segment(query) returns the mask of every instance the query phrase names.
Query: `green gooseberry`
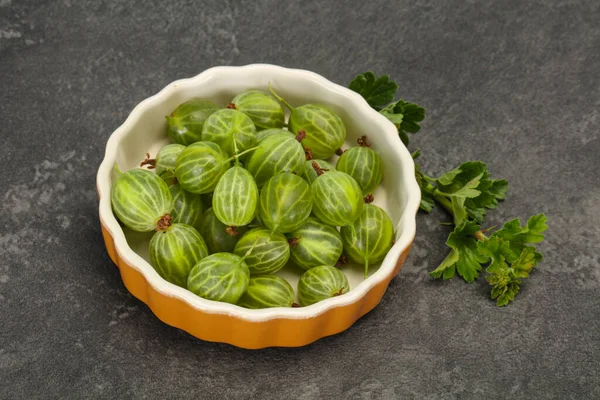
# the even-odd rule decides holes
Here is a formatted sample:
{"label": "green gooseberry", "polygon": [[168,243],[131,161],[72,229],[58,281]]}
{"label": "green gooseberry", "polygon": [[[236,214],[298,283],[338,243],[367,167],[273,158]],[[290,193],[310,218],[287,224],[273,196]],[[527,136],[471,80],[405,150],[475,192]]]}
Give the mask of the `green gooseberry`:
{"label": "green gooseberry", "polygon": [[119,220],[126,226],[134,231],[145,232],[153,231],[164,218],[170,219],[169,213],[173,210],[173,199],[167,184],[153,172],[144,169],[136,168],[120,174],[112,187],[111,202],[113,210]]}
{"label": "green gooseberry", "polygon": [[228,107],[231,107],[247,115],[253,122],[259,131],[272,128],[282,128],[285,123],[285,113],[280,103],[268,93],[258,90],[250,90],[236,96]]}
{"label": "green gooseberry", "polygon": [[338,160],[336,167],[338,171],[344,172],[353,177],[360,187],[364,196],[371,194],[382,181],[383,173],[383,169],[381,157],[371,148],[366,146],[366,139],[360,142],[365,144],[358,147],[353,147],[344,152]]}
{"label": "green gooseberry", "polygon": [[335,228],[320,221],[314,218],[308,218],[300,227],[287,235],[289,239],[290,249],[290,257],[293,262],[300,267],[306,270],[323,265],[335,266],[342,254],[343,244],[339,233]]}
{"label": "green gooseberry", "polygon": [[228,108],[216,111],[207,118],[203,126],[201,135],[202,141],[208,141],[216,143],[230,156],[249,149],[255,145],[257,140],[256,135],[256,129],[251,119],[244,113]]}
{"label": "green gooseberry", "polygon": [[234,254],[226,253],[215,253],[200,260],[192,269],[189,274],[187,284],[188,290],[200,297],[211,300],[234,304],[238,301],[245,291],[248,285],[250,275],[248,268],[243,258]]}
{"label": "green gooseberry", "polygon": [[273,275],[266,275],[262,276],[251,277],[245,292],[237,303],[238,306],[251,309],[260,309],[278,307],[290,307],[294,304],[295,295],[292,286],[283,278]]}
{"label": "green gooseberry", "polygon": [[266,137],[258,143],[258,148],[250,156],[245,165],[248,170],[254,178],[259,188],[270,178],[275,175],[284,172],[298,172],[302,167],[305,158],[305,154],[301,144],[294,136],[286,132],[287,133],[273,134]]}
{"label": "green gooseberry", "polygon": [[256,275],[271,274],[280,270],[287,262],[290,256],[290,249],[286,237],[280,233],[271,231],[262,227],[258,227],[250,230],[245,233],[235,246],[234,253],[242,257],[246,256],[245,261],[248,266],[251,275]]}
{"label": "green gooseberry", "polygon": [[369,265],[380,261],[384,259],[392,244],[394,236],[393,225],[390,218],[386,212],[381,208],[371,204],[365,204],[359,218],[350,225],[342,227],[340,231],[345,251],[352,260],[365,266],[365,279],[368,275]]}
{"label": "green gooseberry", "polygon": [[174,223],[167,226],[163,226],[161,230],[157,231],[152,237],[149,244],[151,264],[161,277],[170,282],[176,285],[186,288],[189,273],[194,265],[203,258],[208,256],[208,251],[205,243],[201,235],[191,226],[181,223]]}
{"label": "green gooseberry", "polygon": [[202,225],[202,217],[204,210],[202,200],[200,195],[188,192],[182,188],[180,184],[176,184],[169,187],[174,203],[174,207],[171,215],[173,222],[187,224],[199,230]]}
{"label": "green gooseberry", "polygon": [[243,167],[237,164],[225,172],[220,179],[213,192],[212,205],[212,209],[219,220],[226,225],[233,227],[242,226],[249,224],[255,216],[259,194],[257,186],[251,174]]}
{"label": "green gooseberry", "polygon": [[331,110],[324,106],[316,104],[307,104],[294,108],[289,103],[279,96],[270,88],[271,93],[289,109],[291,113],[288,123],[288,128],[292,133],[297,134],[303,131],[307,135],[302,141],[302,145],[312,153],[313,158],[318,159],[326,159],[330,157],[343,145],[346,135],[346,128],[341,118]]}
{"label": "green gooseberry", "polygon": [[172,182],[175,177],[175,173],[174,172],[176,164],[176,160],[179,155],[186,147],[185,145],[177,144],[169,144],[162,147],[158,153],[155,159],[155,170],[156,174],[160,176],[164,180],[168,183]]}
{"label": "green gooseberry", "polygon": [[192,193],[200,194],[212,192],[222,176],[230,166],[227,154],[216,144],[212,142],[197,142],[190,145],[180,153],[176,161],[175,175],[182,188]]}
{"label": "green gooseberry", "polygon": [[344,273],[338,269],[332,266],[318,266],[305,271],[301,276],[298,283],[298,297],[300,305],[307,306],[314,304],[320,301],[347,293],[350,289],[348,280]]}
{"label": "green gooseberry", "polygon": [[261,190],[259,198],[259,211],[260,217],[265,226],[272,231],[277,231],[283,233],[291,232],[301,226],[311,213],[312,205],[312,200],[311,189],[307,182],[298,176],[294,174],[286,172],[274,176],[267,181]]}
{"label": "green gooseberry", "polygon": [[333,226],[343,226],[351,224],[359,217],[363,207],[364,201],[360,188],[354,179],[346,173],[334,170],[325,172],[320,171],[321,174],[314,180],[311,186],[311,190],[313,195],[313,213],[322,221]]}
{"label": "green gooseberry", "polygon": [[210,208],[203,214],[203,219],[202,226],[200,231],[205,240],[210,254],[225,252],[233,252],[236,245],[241,238],[250,228],[243,226],[233,228],[224,224],[216,217],[212,208]]}
{"label": "green gooseberry", "polygon": [[211,101],[195,99],[181,104],[167,117],[167,132],[170,139],[175,143],[187,145],[200,141],[202,132],[203,125],[207,118],[214,112],[221,108]]}
{"label": "green gooseberry", "polygon": [[[303,170],[302,175],[310,185],[318,176],[318,171],[320,170],[324,172],[328,171],[332,171],[336,170],[335,166],[329,162],[324,160],[315,159],[313,160],[306,160],[303,166]],[[313,162],[317,164],[318,168],[315,169]]]}
{"label": "green gooseberry", "polygon": [[262,130],[257,132],[256,139],[257,137],[257,143],[262,141],[265,138],[272,135],[276,134],[280,134],[287,135],[291,137],[295,138],[294,134],[286,130],[278,128],[270,128],[272,129],[268,129]]}

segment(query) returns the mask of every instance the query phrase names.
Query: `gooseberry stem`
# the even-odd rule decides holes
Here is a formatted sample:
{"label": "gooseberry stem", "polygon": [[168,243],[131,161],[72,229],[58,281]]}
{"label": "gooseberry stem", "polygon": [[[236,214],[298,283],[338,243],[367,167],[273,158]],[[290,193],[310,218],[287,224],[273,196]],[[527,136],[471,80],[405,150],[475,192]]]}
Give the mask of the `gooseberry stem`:
{"label": "gooseberry stem", "polygon": [[[242,261],[246,259],[252,252],[260,239],[261,238],[257,238],[251,247],[244,255],[242,258]],[[267,239],[267,243],[268,242],[271,236],[269,236],[269,238]]]}
{"label": "gooseberry stem", "polygon": [[[227,163],[234,159],[236,159],[242,156],[243,155],[260,148],[260,146],[256,146],[256,147],[251,148],[244,151],[238,154],[236,154],[224,161],[223,164]],[[234,143],[235,145],[235,142]]]}
{"label": "gooseberry stem", "polygon": [[[237,142],[234,135],[233,141],[234,151],[234,155],[238,156],[238,151],[239,151],[237,146]],[[239,156],[235,158],[236,162],[236,165],[239,165]]]}
{"label": "gooseberry stem", "polygon": [[118,176],[122,175],[122,171],[119,168],[117,164],[114,164],[114,169],[117,174],[117,176]]}
{"label": "gooseberry stem", "polygon": [[290,111],[293,111],[294,109],[291,105],[276,93],[271,86],[271,85],[269,81],[268,86],[269,90],[272,95],[279,101],[285,105]]}
{"label": "gooseberry stem", "polygon": [[368,259],[365,259],[365,266],[364,275],[364,279],[367,279],[368,277],[368,267],[369,269]]}

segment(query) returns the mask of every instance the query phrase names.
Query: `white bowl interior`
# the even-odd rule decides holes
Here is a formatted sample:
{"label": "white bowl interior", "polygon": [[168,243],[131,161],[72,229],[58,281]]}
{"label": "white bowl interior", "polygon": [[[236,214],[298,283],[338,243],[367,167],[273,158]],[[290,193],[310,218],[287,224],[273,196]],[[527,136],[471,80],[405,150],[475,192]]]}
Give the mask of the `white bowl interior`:
{"label": "white bowl interior", "polygon": [[[107,145],[106,157],[98,172],[98,188],[101,196],[100,213],[103,221],[115,238],[116,246],[122,256],[129,257],[146,277],[169,294],[182,296],[200,306],[205,306],[223,312],[246,312],[273,316],[273,312],[281,314],[292,313],[299,315],[312,309],[314,313],[337,302],[341,304],[365,293],[368,288],[384,277],[385,271],[378,270],[393,268],[400,254],[411,242],[415,232],[414,221],[420,194],[414,176],[414,167],[410,155],[399,139],[395,127],[381,115],[370,108],[360,96],[350,90],[334,84],[311,72],[264,65],[252,65],[244,67],[219,67],[208,70],[194,78],[174,82],[158,94],[146,100],[136,107],[127,120],[111,137]],[[351,289],[349,294],[300,309],[244,310],[238,307],[204,300],[161,279],[148,263],[148,244],[152,233],[146,234],[137,233],[120,227],[110,209],[110,187],[116,176],[112,167],[115,163],[123,171],[137,167],[148,152],[153,158],[160,148],[169,142],[167,137],[165,116],[169,114],[180,104],[193,98],[210,100],[225,107],[234,96],[246,90],[255,89],[267,90],[269,82],[277,93],[294,106],[310,103],[325,105],[340,115],[346,126],[347,138],[344,147],[356,146],[356,139],[363,135],[367,135],[372,148],[381,155],[384,165],[384,180],[374,194],[374,203],[387,211],[395,226],[396,243],[383,262],[370,266],[368,280],[363,280],[363,267],[352,263],[342,268],[350,281]],[[279,273],[295,287],[302,270],[290,265]],[[129,246],[119,246],[119,239],[125,239]]]}

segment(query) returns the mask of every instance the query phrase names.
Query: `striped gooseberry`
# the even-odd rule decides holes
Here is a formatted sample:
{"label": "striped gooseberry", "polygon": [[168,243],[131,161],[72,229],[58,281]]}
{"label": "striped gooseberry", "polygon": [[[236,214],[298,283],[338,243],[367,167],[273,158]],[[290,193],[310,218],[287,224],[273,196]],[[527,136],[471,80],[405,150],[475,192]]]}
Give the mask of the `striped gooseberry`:
{"label": "striped gooseberry", "polygon": [[287,235],[290,248],[290,259],[297,265],[305,270],[322,265],[334,266],[338,261],[342,253],[343,247],[342,240],[339,233],[335,228],[320,221],[314,218],[308,218],[300,227]]}
{"label": "striped gooseberry", "polygon": [[245,292],[236,304],[239,306],[251,309],[260,309],[278,307],[291,307],[294,302],[295,296],[292,286],[283,278],[273,275],[258,276],[251,277]]}
{"label": "striped gooseberry", "polygon": [[174,223],[167,226],[164,226],[152,236],[149,247],[151,264],[161,277],[172,283],[185,288],[187,285],[188,274],[194,265],[203,258],[208,256],[208,251],[205,243],[201,235],[191,226],[181,223]]}
{"label": "striped gooseberry", "polygon": [[345,252],[349,255],[351,259],[360,264],[364,264],[365,268],[364,273],[366,278],[368,274],[369,265],[383,260],[392,245],[394,235],[392,222],[387,213],[381,208],[371,204],[365,204],[359,218],[350,225],[342,227],[340,231]]}
{"label": "striped gooseberry", "polygon": [[211,101],[194,99],[181,104],[167,117],[167,132],[170,139],[175,143],[188,145],[201,140],[202,128],[205,121],[212,113],[220,109],[220,107]]}
{"label": "striped gooseberry", "polygon": [[179,155],[186,147],[185,145],[177,144],[168,144],[160,149],[154,161],[155,173],[168,183],[171,183],[175,177],[175,172],[176,160]]}
{"label": "striped gooseberry", "polygon": [[126,226],[134,231],[147,232],[155,230],[165,216],[170,218],[169,214],[173,209],[173,199],[167,184],[153,172],[144,169],[136,168],[119,174],[112,188],[111,199],[112,208],[118,219]]}
{"label": "striped gooseberry", "polygon": [[293,231],[302,225],[309,216],[312,208],[312,200],[311,189],[307,182],[298,176],[291,173],[287,172],[274,176],[268,180],[260,191],[259,202],[259,210],[260,218],[263,223],[269,230],[284,233]]}
{"label": "striped gooseberry", "polygon": [[206,120],[203,126],[201,135],[202,141],[207,141],[216,143],[230,156],[234,155],[238,151],[242,152],[253,147],[256,143],[256,129],[251,119],[244,113],[231,109],[221,109],[211,114]]}
{"label": "striped gooseberry", "polygon": [[338,269],[332,266],[318,266],[305,271],[301,276],[298,283],[298,297],[300,305],[304,306],[308,306],[323,300],[333,297],[341,295],[348,292],[350,288],[348,280],[344,273]]}
{"label": "striped gooseberry", "polygon": [[245,233],[235,246],[234,253],[241,257],[246,256],[245,261],[248,266],[251,275],[256,275],[271,274],[280,270],[287,262],[290,256],[290,249],[286,237],[282,234],[277,232],[273,232],[263,227],[258,227],[252,229]]}
{"label": "striped gooseberry", "polygon": [[258,143],[258,148],[250,156],[245,165],[254,178],[258,186],[261,187],[270,178],[278,173],[299,171],[302,166],[305,159],[305,154],[301,144],[293,135],[287,132],[279,134],[273,134],[266,137]]}
{"label": "striped gooseberry", "polygon": [[294,108],[289,103],[279,96],[270,88],[272,94],[288,108],[291,113],[288,122],[288,128],[292,133],[297,134],[301,131],[305,132],[306,136],[302,141],[302,145],[312,153],[313,158],[320,159],[326,159],[332,156],[343,144],[346,136],[346,129],[344,123],[338,115],[324,106],[316,104],[307,104]]}
{"label": "striped gooseberry", "polygon": [[219,179],[226,171],[229,167],[228,156],[216,143],[203,141],[194,143],[190,145],[180,153],[176,161],[175,175],[182,188],[192,193],[200,194],[212,192],[217,184]]}
{"label": "striped gooseberry", "polygon": [[184,190],[179,184],[175,184],[169,187],[174,203],[174,207],[171,216],[174,223],[181,223],[189,225],[197,229],[200,229],[202,225],[202,219],[204,208],[201,197],[200,195],[191,193]]}
{"label": "striped gooseberry", "polygon": [[346,173],[354,178],[360,187],[364,196],[372,193],[377,186],[381,183],[383,175],[383,170],[381,157],[373,150],[369,146],[366,140],[366,135],[358,139],[359,147],[353,147],[344,152],[338,160],[336,165],[336,169]]}
{"label": "striped gooseberry", "polygon": [[206,257],[201,260],[193,267],[188,276],[187,287],[191,292],[203,298],[211,300],[235,304],[240,298],[246,290],[249,280],[249,270],[243,258],[231,253],[216,253]]}
{"label": "striped gooseberry", "polygon": [[285,123],[285,116],[284,111],[281,105],[274,97],[267,93],[259,90],[249,90],[236,96],[231,102],[228,107],[233,108],[245,114],[251,119],[258,130],[263,130],[273,128],[282,128]]}
{"label": "striped gooseberry", "polygon": [[205,240],[210,254],[222,252],[233,252],[236,245],[243,235],[248,231],[249,227],[239,226],[234,229],[224,224],[216,217],[212,208],[209,208],[204,214],[200,232]]}
{"label": "striped gooseberry", "polygon": [[313,213],[322,221],[333,226],[343,226],[348,225],[355,221],[360,215],[364,203],[362,193],[359,186],[353,178],[344,172],[336,171],[322,171],[315,162],[313,165],[320,175],[315,179],[311,185],[311,189],[313,196]]}
{"label": "striped gooseberry", "polygon": [[290,137],[295,137],[295,135],[288,131],[283,129],[277,128],[270,128],[272,129],[268,129],[262,130],[257,132],[256,139],[257,137],[257,142],[260,142],[265,138],[272,135],[276,134],[280,134],[287,135]]}
{"label": "striped gooseberry", "polygon": [[219,220],[226,225],[232,227],[243,226],[249,224],[255,216],[259,194],[257,186],[251,174],[243,167],[237,164],[224,173],[217,184],[213,193],[212,202],[212,209]]}

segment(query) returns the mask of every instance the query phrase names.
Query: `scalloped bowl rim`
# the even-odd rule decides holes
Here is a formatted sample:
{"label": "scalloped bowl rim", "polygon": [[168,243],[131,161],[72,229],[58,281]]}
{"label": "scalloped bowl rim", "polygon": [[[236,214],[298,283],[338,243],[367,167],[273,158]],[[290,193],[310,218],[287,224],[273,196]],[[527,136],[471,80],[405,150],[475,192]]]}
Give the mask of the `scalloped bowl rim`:
{"label": "scalloped bowl rim", "polygon": [[[412,243],[416,230],[416,215],[420,202],[420,191],[414,173],[414,163],[411,155],[398,137],[396,127],[377,111],[373,110],[360,95],[313,72],[300,69],[293,69],[267,64],[251,64],[237,67],[221,66],[211,68],[193,77],[172,82],[159,92],[139,103],[131,112],[124,123],[115,130],[108,139],[104,158],[97,172],[97,187],[99,198],[99,214],[101,222],[114,239],[115,249],[123,260],[136,270],[140,272],[151,286],[159,292],[165,295],[178,298],[188,303],[193,307],[204,312],[229,315],[253,322],[257,322],[280,318],[289,319],[307,319],[325,312],[330,309],[354,303],[363,297],[376,285],[385,280],[394,269],[396,263],[400,256]],[[296,308],[276,308],[253,310],[226,303],[218,302],[204,299],[185,289],[168,282],[161,277],[148,262],[132,250],[128,244],[124,233],[112,211],[110,198],[111,182],[111,171],[116,160],[119,145],[130,129],[151,105],[158,103],[171,92],[183,86],[194,85],[215,75],[229,74],[236,70],[246,71],[260,69],[267,75],[270,71],[276,73],[287,73],[286,78],[292,79],[297,76],[307,78],[333,92],[344,97],[345,101],[353,103],[360,108],[378,131],[382,131],[387,141],[402,164],[401,184],[407,186],[407,197],[405,206],[400,218],[400,224],[394,228],[401,233],[376,272],[344,295],[331,298],[306,307]]]}

